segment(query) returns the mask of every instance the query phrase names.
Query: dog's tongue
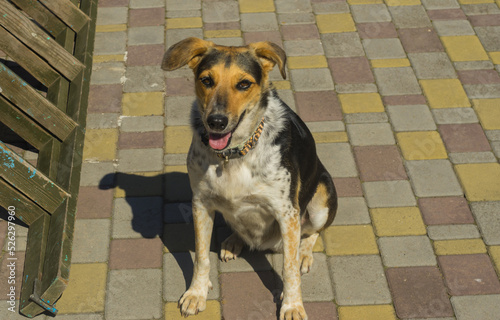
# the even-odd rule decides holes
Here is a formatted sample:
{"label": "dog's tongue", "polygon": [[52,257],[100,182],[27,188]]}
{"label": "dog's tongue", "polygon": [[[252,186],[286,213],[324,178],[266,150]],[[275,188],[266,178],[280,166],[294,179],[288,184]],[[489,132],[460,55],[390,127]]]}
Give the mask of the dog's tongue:
{"label": "dog's tongue", "polygon": [[209,134],[209,144],[213,149],[217,150],[221,150],[227,147],[229,140],[231,136],[231,132],[224,134]]}

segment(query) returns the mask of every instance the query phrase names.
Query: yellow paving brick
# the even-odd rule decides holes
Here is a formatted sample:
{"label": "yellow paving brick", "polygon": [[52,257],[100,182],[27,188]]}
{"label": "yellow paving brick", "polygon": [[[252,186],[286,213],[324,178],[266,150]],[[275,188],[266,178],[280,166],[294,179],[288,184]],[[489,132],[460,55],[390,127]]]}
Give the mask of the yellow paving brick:
{"label": "yellow paving brick", "polygon": [[316,55],[318,56],[294,56],[287,58],[288,66],[291,69],[295,69],[316,68],[327,68],[328,66],[326,59],[326,57],[321,55]]}
{"label": "yellow paving brick", "polygon": [[314,132],[312,133],[316,143],[328,143],[343,142],[347,142],[348,140],[347,133],[345,132]]}
{"label": "yellow paving brick", "polygon": [[316,17],[318,28],[320,33],[331,33],[352,32],[357,31],[351,14],[347,13],[341,13],[339,14],[331,14],[317,15]]}
{"label": "yellow paving brick", "polygon": [[455,166],[459,178],[465,191],[466,196],[469,201],[496,201],[500,200],[500,164],[496,163],[477,163],[475,164],[461,164]]}
{"label": "yellow paving brick", "polygon": [[192,28],[201,28],[203,24],[202,25],[202,21],[201,17],[190,17],[188,18],[172,18],[166,19],[166,25],[167,29]]}
{"label": "yellow paving brick", "polygon": [[384,3],[383,0],[347,0],[348,4],[353,5],[370,4],[379,4]]}
{"label": "yellow paving brick", "polygon": [[407,67],[411,66],[409,60],[405,58],[401,58],[403,59],[378,59],[370,60],[370,61],[372,68],[381,68],[400,67]]}
{"label": "yellow paving brick", "polygon": [[379,253],[375,238],[375,236],[371,225],[354,225],[352,226],[334,226],[328,227],[325,231],[324,236],[326,251],[327,255],[354,255],[375,254]]}
{"label": "yellow paving brick", "polygon": [[[162,187],[163,185],[163,179],[162,172],[136,172],[132,174],[120,173],[116,174],[116,179],[115,198],[131,197],[138,196],[161,196],[163,193]],[[137,176],[148,177],[152,179],[148,179],[146,184],[146,178],[143,185],[139,185],[134,184],[134,181],[137,181]]]}
{"label": "yellow paving brick", "polygon": [[477,4],[490,3],[494,3],[494,0],[459,0],[457,1],[461,4]]}
{"label": "yellow paving brick", "polygon": [[109,62],[112,61],[120,62],[124,61],[125,57],[125,55],[96,55],[98,56],[93,56],[93,63]]}
{"label": "yellow paving brick", "polygon": [[324,245],[321,236],[319,236],[313,248],[313,252],[324,252]]}
{"label": "yellow paving brick", "polygon": [[342,306],[338,308],[339,314],[339,320],[362,320],[366,319],[373,320],[397,320],[394,309],[392,305],[371,305],[369,306]]}
{"label": "yellow paving brick", "polygon": [[104,161],[114,160],[116,157],[116,153],[118,138],[118,129],[89,129],[86,130],[84,146],[83,158],[87,160],[87,159],[91,159],[95,160]]}
{"label": "yellow paving brick", "polygon": [[[498,52],[490,52],[488,53],[492,62],[495,64],[500,64],[500,51]],[[498,0],[498,4],[500,8],[500,0]]]}
{"label": "yellow paving brick", "polygon": [[192,138],[192,129],[188,126],[168,126],[165,130],[165,153],[172,153],[176,154],[181,153],[188,153]]}
{"label": "yellow paving brick", "polygon": [[339,94],[338,96],[344,113],[363,113],[384,112],[384,107],[380,95],[377,93],[353,93],[351,94]]}
{"label": "yellow paving brick", "polygon": [[428,101],[431,108],[447,108],[470,107],[470,103],[461,83],[458,79],[434,79],[430,80],[420,80],[420,84]]}
{"label": "yellow paving brick", "polygon": [[474,99],[472,100],[474,108],[484,129],[487,130],[500,130],[500,99],[498,98],[496,99]]}
{"label": "yellow paving brick", "polygon": [[96,32],[113,32],[126,31],[127,29],[127,25],[125,24],[118,24],[116,25],[97,25],[96,28]]}
{"label": "yellow paving brick", "polygon": [[164,92],[137,92],[135,93],[124,93],[122,99],[122,112],[124,116],[143,116],[158,115],[162,115],[164,111]]}
{"label": "yellow paving brick", "polygon": [[212,38],[241,37],[241,30],[205,30],[204,33],[205,38]]}
{"label": "yellow paving brick", "polygon": [[276,81],[272,81],[272,83],[277,90],[290,89],[291,89],[291,86],[290,81],[284,80],[278,80]]}
{"label": "yellow paving brick", "polygon": [[274,2],[271,0],[239,0],[239,5],[241,14],[242,13],[246,13],[265,12],[274,12],[275,10]]}
{"label": "yellow paving brick", "polygon": [[418,207],[397,207],[395,208],[375,208],[370,210],[371,215],[376,234],[378,236],[394,236],[417,235],[426,235],[426,228],[424,224]]}
{"label": "yellow paving brick", "polygon": [[469,61],[486,60],[490,60],[480,41],[477,36],[470,35],[468,36],[447,36],[441,37],[444,46],[451,60],[456,62],[459,61]]}
{"label": "yellow paving brick", "polygon": [[57,303],[57,307],[59,314],[78,313],[92,313],[104,311],[106,287],[107,269],[107,264],[101,263],[93,264],[72,264],[70,274],[69,283],[63,295]]}
{"label": "yellow paving brick", "polygon": [[490,246],[488,249],[490,255],[493,260],[495,266],[497,271],[497,273],[500,277],[500,246]]}
{"label": "yellow paving brick", "polygon": [[[208,320],[219,319],[221,318],[220,303],[215,300],[207,300],[206,305],[206,309],[196,315],[188,317],[191,319],[200,320]],[[184,320],[185,318],[181,316],[179,309],[177,306],[177,302],[169,302],[165,304],[165,320]]]}
{"label": "yellow paving brick", "polygon": [[433,243],[435,251],[437,255],[446,255],[469,254],[486,253],[487,251],[484,242],[480,239],[462,239],[458,240],[448,240],[434,241]]}
{"label": "yellow paving brick", "polygon": [[436,131],[418,131],[416,132],[401,132],[396,134],[397,141],[400,146],[403,156],[407,160],[418,160],[441,159],[447,159],[447,153],[442,140],[438,132]]}
{"label": "yellow paving brick", "polygon": [[419,0],[385,0],[386,4],[389,6],[408,6],[417,5],[421,5],[421,1]]}

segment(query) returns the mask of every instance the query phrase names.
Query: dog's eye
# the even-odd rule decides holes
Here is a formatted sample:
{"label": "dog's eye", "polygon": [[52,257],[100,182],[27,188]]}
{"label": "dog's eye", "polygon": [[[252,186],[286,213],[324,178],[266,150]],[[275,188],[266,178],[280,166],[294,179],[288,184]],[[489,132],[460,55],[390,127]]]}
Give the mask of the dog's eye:
{"label": "dog's eye", "polygon": [[236,86],[237,89],[243,91],[249,89],[252,84],[253,83],[248,80],[241,80]]}
{"label": "dog's eye", "polygon": [[204,77],[200,79],[200,80],[205,87],[209,88],[213,86],[214,84],[213,80],[209,77]]}

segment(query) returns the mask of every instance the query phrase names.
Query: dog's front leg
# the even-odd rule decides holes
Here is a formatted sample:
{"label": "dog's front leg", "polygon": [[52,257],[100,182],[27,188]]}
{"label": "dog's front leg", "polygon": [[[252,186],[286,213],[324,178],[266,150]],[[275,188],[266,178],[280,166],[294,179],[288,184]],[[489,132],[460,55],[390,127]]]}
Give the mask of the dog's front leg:
{"label": "dog's front leg", "polygon": [[208,290],[212,288],[212,284],[209,279],[210,264],[209,255],[211,238],[214,216],[214,211],[210,212],[199,202],[193,200],[193,215],[195,234],[195,256],[193,278],[190,287],[183,295],[179,301],[179,307],[183,316],[194,315],[201,311],[205,310],[206,306],[206,301]]}
{"label": "dog's front leg", "polygon": [[283,300],[280,312],[280,320],[306,320],[307,318],[303,305],[301,291],[301,278],[299,262],[300,230],[300,221],[297,212],[289,212],[282,216],[279,222],[283,243],[283,254],[284,258],[283,269]]}

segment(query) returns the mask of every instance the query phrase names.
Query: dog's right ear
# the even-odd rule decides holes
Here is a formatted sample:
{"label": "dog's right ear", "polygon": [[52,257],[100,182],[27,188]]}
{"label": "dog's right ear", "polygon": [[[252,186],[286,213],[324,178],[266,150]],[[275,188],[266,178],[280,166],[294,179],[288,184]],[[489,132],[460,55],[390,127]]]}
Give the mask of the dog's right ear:
{"label": "dog's right ear", "polygon": [[194,69],[200,61],[202,56],[208,51],[208,49],[214,46],[213,42],[206,41],[198,38],[190,37],[179,42],[171,46],[164,55],[161,67],[163,70],[170,71],[177,69],[187,64],[188,64],[190,68]]}

